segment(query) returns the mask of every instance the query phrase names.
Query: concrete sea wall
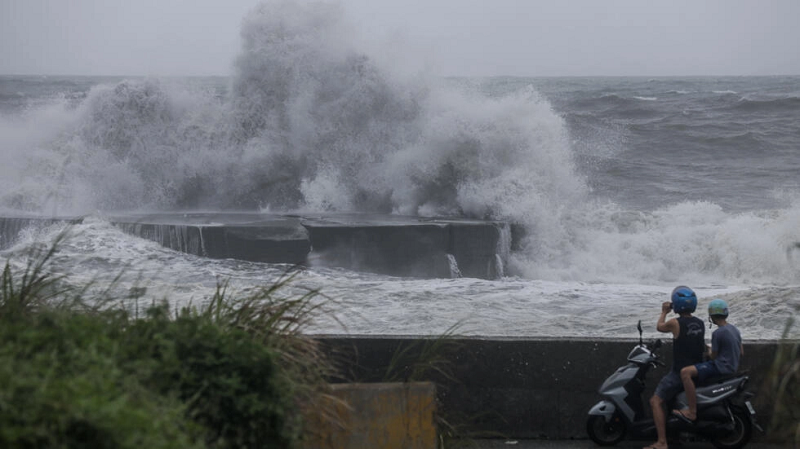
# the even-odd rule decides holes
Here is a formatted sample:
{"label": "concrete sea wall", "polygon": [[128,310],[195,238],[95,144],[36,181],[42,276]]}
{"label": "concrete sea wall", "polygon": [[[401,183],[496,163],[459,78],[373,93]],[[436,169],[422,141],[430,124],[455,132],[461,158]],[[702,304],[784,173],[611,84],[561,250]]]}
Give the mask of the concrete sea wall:
{"label": "concrete sea wall", "polygon": [[[349,214],[298,216],[249,213],[159,213],[108,217],[109,221],[127,233],[151,240],[174,250],[205,257],[220,259],[228,258],[260,262],[333,267],[398,276],[426,278],[446,278],[462,276],[493,279],[503,275],[503,268],[511,243],[511,228],[507,223],[462,219],[442,219],[363,214]],[[14,217],[0,217],[0,249],[10,246],[22,230],[31,226],[44,226],[60,221],[81,222],[82,218]]]}
{"label": "concrete sea wall", "polygon": [[[587,438],[585,427],[587,412],[600,399],[597,390],[605,378],[625,363],[627,355],[638,340],[597,340],[570,338],[533,339],[517,338],[455,338],[440,340],[425,338],[387,336],[317,336],[352,382],[373,382],[407,380],[431,380],[436,382],[440,413],[458,432],[472,437],[541,438],[554,439]],[[740,371],[748,371],[750,378],[749,389],[757,394],[753,401],[760,423],[767,424],[771,418],[773,402],[764,385],[775,356],[777,342],[745,342],[745,353]],[[649,411],[648,399],[660,377],[667,373],[666,368],[660,368],[650,373],[647,392],[643,405]],[[660,351],[666,364],[671,364],[671,343],[666,343]],[[420,375],[418,370],[427,368],[427,372]]]}

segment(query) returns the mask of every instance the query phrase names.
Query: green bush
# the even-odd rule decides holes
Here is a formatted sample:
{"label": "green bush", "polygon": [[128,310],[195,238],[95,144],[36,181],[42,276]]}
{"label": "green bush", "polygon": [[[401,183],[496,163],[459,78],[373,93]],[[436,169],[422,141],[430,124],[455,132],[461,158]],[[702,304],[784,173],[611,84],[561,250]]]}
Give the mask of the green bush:
{"label": "green bush", "polygon": [[115,321],[103,316],[43,312],[32,319],[10,322],[3,320],[0,330],[0,448],[185,448],[200,447],[196,442],[202,430],[186,418],[185,406],[176,399],[161,395],[143,387],[137,379],[119,367],[120,345],[113,335]]}
{"label": "green bush", "polygon": [[235,448],[288,447],[298,436],[298,426],[293,417],[292,386],[280,377],[275,354],[269,347],[254,340],[251,335],[239,329],[219,327],[206,317],[186,310],[173,320],[169,317],[165,306],[150,308],[147,319],[135,321],[123,334],[121,365],[128,371],[137,373],[137,377],[149,388],[165,396],[174,396],[187,405],[188,416],[207,430],[205,440],[210,446]]}

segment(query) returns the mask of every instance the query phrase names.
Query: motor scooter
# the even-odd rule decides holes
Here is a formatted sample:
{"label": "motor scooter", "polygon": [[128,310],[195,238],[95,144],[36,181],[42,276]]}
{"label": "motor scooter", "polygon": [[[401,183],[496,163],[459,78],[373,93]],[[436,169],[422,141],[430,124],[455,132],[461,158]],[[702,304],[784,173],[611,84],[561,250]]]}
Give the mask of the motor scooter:
{"label": "motor scooter", "polygon": [[[738,374],[710,379],[706,383],[697,387],[697,419],[693,421],[672,414],[670,410],[687,408],[686,394],[682,392],[666,404],[666,427],[668,440],[684,442],[702,440],[709,441],[719,449],[740,449],[752,438],[753,428],[763,431],[756,421],[756,413],[750,401],[754,394],[745,390],[749,377],[745,374]],[[642,341],[641,320],[638,324],[639,342],[627,356],[627,364],[619,368],[605,380],[599,390],[602,399],[590,409],[587,422],[587,434],[597,444],[603,446],[615,445],[629,435],[635,439],[655,439],[657,435],[653,418],[645,413],[643,397],[648,371],[664,364],[657,353],[662,344],[659,339],[646,344]]]}

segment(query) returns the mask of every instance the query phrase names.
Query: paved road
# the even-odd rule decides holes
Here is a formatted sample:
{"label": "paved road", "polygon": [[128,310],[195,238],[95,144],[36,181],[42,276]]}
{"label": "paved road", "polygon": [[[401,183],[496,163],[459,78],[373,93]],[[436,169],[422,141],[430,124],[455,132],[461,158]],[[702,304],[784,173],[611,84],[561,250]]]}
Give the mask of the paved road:
{"label": "paved road", "polygon": [[[457,444],[453,447],[467,449],[579,449],[597,449],[601,448],[589,440],[511,440],[489,439],[487,440],[476,440],[464,441],[463,444]],[[748,444],[744,449],[784,449],[791,448],[791,444],[785,445],[758,442]],[[652,441],[624,441],[611,448],[619,449],[640,449],[650,444]],[[709,443],[688,443],[681,445],[672,445],[671,448],[690,449],[714,449],[713,445]]]}

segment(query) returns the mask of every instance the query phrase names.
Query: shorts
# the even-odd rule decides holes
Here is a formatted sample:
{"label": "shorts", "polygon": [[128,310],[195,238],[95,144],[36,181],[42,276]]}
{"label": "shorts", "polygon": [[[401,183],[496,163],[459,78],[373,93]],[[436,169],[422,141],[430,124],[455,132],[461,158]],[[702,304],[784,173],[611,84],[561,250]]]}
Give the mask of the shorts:
{"label": "shorts", "polygon": [[655,390],[654,394],[658,396],[665,401],[669,400],[683,390],[683,384],[679,374],[673,371],[671,371],[661,379]]}
{"label": "shorts", "polygon": [[708,361],[694,365],[698,372],[697,381],[698,383],[702,383],[711,378],[721,375],[714,361]]}

